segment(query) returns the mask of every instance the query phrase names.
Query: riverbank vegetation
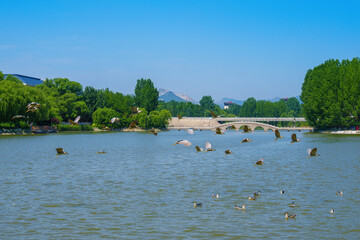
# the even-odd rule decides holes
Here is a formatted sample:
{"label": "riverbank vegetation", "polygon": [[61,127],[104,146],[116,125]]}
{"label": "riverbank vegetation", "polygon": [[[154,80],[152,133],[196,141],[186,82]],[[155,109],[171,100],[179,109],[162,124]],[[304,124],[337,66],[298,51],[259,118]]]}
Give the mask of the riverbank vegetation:
{"label": "riverbank vegetation", "polygon": [[[139,79],[137,82],[134,96],[111,91],[108,89],[96,89],[90,86],[83,88],[80,83],[64,78],[47,79],[41,84],[34,87],[23,85],[21,81],[14,76],[8,75],[5,79],[0,71],[0,125],[4,128],[29,128],[30,123],[37,125],[56,125],[61,130],[88,130],[93,127],[73,126],[61,124],[63,122],[68,122],[69,119],[73,120],[80,115],[82,123],[86,122],[94,127],[105,128],[127,128],[131,122],[136,120],[140,128],[165,128],[171,118],[171,114],[166,110],[159,111],[155,110],[157,106],[158,91],[154,86],[150,79]],[[26,106],[31,102],[37,102],[41,106],[35,111],[27,111]],[[134,108],[140,107],[137,114],[131,110]],[[118,118],[113,122],[109,122],[113,118]],[[22,116],[16,118],[13,116]]]}
{"label": "riverbank vegetation", "polygon": [[[212,117],[211,111],[219,116],[232,117],[305,117],[310,125],[320,129],[348,128],[360,125],[360,61],[358,57],[352,60],[329,60],[307,72],[302,88],[301,98],[302,104],[297,98],[293,97],[275,102],[266,101],[249,98],[241,105],[233,104],[227,109],[221,109],[214,101],[211,96],[203,96],[198,105],[190,102],[178,102],[172,101],[168,102],[158,101],[159,93],[150,79],[138,79],[135,88],[135,95],[127,95],[107,89],[96,89],[90,86],[83,88],[80,83],[64,78],[47,79],[41,84],[34,87],[23,85],[21,81],[14,76],[8,75],[5,79],[0,71],[0,129],[28,128],[31,122],[35,125],[56,125],[61,130],[88,130],[93,127],[110,129],[119,128],[127,128],[132,121],[136,121],[138,126],[145,129],[154,128],[165,128],[171,118],[179,115],[185,117]],[[74,120],[77,116],[81,116],[81,123],[87,122],[90,127],[64,125],[69,119]],[[35,111],[27,111],[26,105],[31,102],[38,102],[41,106]],[[287,126],[293,123],[277,122],[277,126]],[[116,117],[116,121],[110,121]]]}
{"label": "riverbank vegetation", "polygon": [[355,59],[341,61],[332,59],[312,69],[308,70],[302,88],[301,100],[303,101],[303,107],[305,116],[308,122],[317,129],[339,129],[355,127],[360,125],[360,58],[353,58]]}

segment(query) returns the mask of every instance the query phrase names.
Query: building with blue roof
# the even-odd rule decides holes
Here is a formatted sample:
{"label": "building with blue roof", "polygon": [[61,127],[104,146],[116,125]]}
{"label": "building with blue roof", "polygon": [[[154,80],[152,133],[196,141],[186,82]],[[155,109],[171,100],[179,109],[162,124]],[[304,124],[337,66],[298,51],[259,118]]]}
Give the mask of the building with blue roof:
{"label": "building with blue roof", "polygon": [[33,86],[35,86],[43,83],[43,81],[41,79],[27,76],[16,74],[4,74],[4,79],[8,76],[6,75],[11,75],[16,77],[17,78],[21,81],[22,81],[24,85]]}

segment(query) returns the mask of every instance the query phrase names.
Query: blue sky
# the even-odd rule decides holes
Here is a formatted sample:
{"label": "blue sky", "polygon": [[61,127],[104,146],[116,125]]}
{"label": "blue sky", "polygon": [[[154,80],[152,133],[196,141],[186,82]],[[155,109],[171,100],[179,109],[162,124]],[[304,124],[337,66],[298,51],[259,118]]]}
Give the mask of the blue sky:
{"label": "blue sky", "polygon": [[183,0],[149,1],[52,1],[10,1],[0,0],[0,23],[2,35],[0,39],[0,70],[4,73],[15,73],[44,78],[65,77],[81,83],[85,87],[106,88],[126,94],[133,93],[137,78],[151,78],[157,88],[164,88],[189,95],[198,100],[204,95],[210,95],[215,99],[226,97],[241,99],[252,97],[259,99],[295,96],[301,94],[301,86],[307,70],[331,58],[340,59],[350,59],[360,56],[360,1],[210,1],[187,1]]}

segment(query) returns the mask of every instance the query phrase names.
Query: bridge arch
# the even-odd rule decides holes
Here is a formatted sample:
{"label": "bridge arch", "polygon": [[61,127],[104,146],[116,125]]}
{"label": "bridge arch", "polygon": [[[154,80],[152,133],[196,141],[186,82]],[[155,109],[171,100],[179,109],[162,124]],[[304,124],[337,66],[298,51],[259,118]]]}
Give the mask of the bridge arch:
{"label": "bridge arch", "polygon": [[258,122],[231,122],[229,123],[220,124],[218,125],[213,127],[211,130],[215,131],[215,129],[219,127],[222,131],[225,131],[227,128],[232,126],[233,125],[235,126],[236,130],[240,129],[241,127],[246,125],[251,128],[252,132],[256,127],[260,127],[264,129],[264,131],[268,131],[270,129],[274,131],[280,128],[277,127],[272,125]]}

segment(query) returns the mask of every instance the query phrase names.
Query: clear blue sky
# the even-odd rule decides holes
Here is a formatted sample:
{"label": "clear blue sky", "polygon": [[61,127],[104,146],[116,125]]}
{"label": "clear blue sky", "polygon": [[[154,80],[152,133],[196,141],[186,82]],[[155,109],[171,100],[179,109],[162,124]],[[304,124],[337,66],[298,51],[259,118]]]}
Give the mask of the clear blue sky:
{"label": "clear blue sky", "polygon": [[157,88],[165,88],[181,93],[185,93],[198,100],[204,95],[210,95],[215,99],[226,97],[241,99],[252,97],[262,99],[300,95],[305,72],[331,58],[340,59],[350,59],[360,56],[360,1],[231,1],[227,0],[211,1],[182,0],[150,1],[55,1],[50,0],[42,1],[10,1],[0,0],[0,23],[1,28],[0,49],[0,70],[4,73],[15,73],[44,78],[65,77],[81,83],[85,87],[106,88],[127,94],[133,93],[137,78],[151,78]]}

